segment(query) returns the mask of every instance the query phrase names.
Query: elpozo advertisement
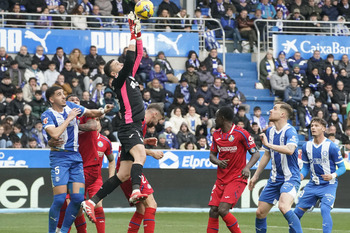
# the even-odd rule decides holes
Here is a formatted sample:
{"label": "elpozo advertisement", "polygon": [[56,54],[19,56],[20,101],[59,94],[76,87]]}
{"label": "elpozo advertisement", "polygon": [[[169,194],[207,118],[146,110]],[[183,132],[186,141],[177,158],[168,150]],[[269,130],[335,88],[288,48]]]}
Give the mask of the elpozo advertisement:
{"label": "elpozo advertisement", "polygon": [[[164,156],[161,160],[157,160],[152,157],[148,156],[144,165],[144,168],[149,169],[215,169],[218,167],[211,163],[209,159],[209,151],[189,151],[174,150],[170,151],[164,151]],[[49,155],[50,151],[47,149],[22,149],[18,150],[8,149],[3,149],[0,152],[0,168],[49,168]],[[103,164],[103,168],[108,168],[108,161],[106,157],[104,157]],[[251,156],[248,152],[246,158],[249,162]],[[270,161],[266,168],[267,169],[271,169],[271,165]],[[117,160],[117,151],[112,151]],[[253,169],[256,169],[259,163],[254,165]],[[261,151],[261,157],[264,151]]]}
{"label": "elpozo advertisement", "polygon": [[305,36],[301,35],[278,35],[274,34],[273,37],[273,45],[274,57],[278,57],[278,53],[281,51],[285,52],[287,58],[293,56],[295,52],[299,51],[304,59],[309,59],[313,54],[314,50],[319,50],[322,58],[325,59],[328,54],[333,54],[336,60],[341,60],[342,55],[346,54],[350,54],[350,42],[349,37],[343,36],[315,36],[309,35]]}
{"label": "elpozo advertisement", "polygon": [[[4,28],[0,30],[0,47],[5,47],[7,53],[15,53],[19,52],[21,46],[24,45],[28,47],[28,52],[32,54],[36,52],[36,46],[40,45],[43,46],[45,54],[56,54],[56,47],[62,47],[68,55],[75,48],[79,48],[85,56],[89,53],[89,48],[92,44],[97,47],[99,55],[118,55],[122,54],[124,48],[128,47],[130,39],[130,32],[125,31],[116,31],[112,30],[108,31],[86,30],[72,30],[28,29],[8,29]],[[155,32],[142,32],[143,46],[147,49],[148,55],[155,56],[159,51],[163,51],[167,57],[174,57],[187,55],[188,51],[193,50],[199,53],[199,38],[197,33]]]}

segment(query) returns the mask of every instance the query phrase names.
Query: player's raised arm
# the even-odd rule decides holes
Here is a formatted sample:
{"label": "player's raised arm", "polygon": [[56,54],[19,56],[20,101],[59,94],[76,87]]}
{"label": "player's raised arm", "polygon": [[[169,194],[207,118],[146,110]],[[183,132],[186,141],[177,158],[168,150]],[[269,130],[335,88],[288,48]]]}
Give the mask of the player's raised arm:
{"label": "player's raised arm", "polygon": [[253,190],[254,187],[259,178],[260,175],[265,168],[268,163],[269,162],[271,157],[270,152],[266,150],[260,161],[259,165],[256,171],[251,179],[249,183],[249,190]]}
{"label": "player's raised arm", "polygon": [[279,153],[289,155],[293,155],[297,147],[298,139],[296,132],[294,133],[296,134],[289,133],[289,136],[288,133],[289,131],[293,131],[291,130],[287,130],[286,135],[287,136],[287,140],[286,145],[275,145],[271,143],[270,144],[266,137],[265,133],[260,134],[260,137],[262,142],[264,146]]}
{"label": "player's raised arm", "polygon": [[139,20],[135,20],[135,24],[136,42],[136,49],[137,53],[133,68],[132,75],[134,77],[138,69],[143,56],[143,44],[141,36],[141,24]]}
{"label": "player's raised arm", "polygon": [[[91,118],[100,117],[105,114],[111,111],[114,107],[115,106],[111,104],[107,104],[104,108],[96,109],[86,109],[85,113],[83,115],[87,117],[93,117]],[[88,131],[90,130],[85,130]]]}

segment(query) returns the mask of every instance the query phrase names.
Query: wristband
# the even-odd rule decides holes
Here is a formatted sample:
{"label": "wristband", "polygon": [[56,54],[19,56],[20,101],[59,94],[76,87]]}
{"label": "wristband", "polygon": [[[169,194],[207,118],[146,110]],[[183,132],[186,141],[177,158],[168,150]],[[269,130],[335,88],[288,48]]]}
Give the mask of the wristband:
{"label": "wristband", "polygon": [[337,173],[332,173],[331,176],[332,174],[332,179],[335,179],[337,175],[335,174]]}
{"label": "wristband", "polygon": [[99,110],[102,116],[103,114],[104,116],[105,110],[106,109],[100,108],[99,108]]}

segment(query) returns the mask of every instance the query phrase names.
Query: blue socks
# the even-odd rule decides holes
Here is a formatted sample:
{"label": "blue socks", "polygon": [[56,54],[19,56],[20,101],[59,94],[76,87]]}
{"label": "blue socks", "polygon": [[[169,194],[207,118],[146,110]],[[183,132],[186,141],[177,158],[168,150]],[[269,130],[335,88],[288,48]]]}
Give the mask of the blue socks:
{"label": "blue socks", "polygon": [[53,203],[52,204],[49,211],[49,233],[55,233],[59,218],[60,210],[62,206],[66,199],[66,193],[61,193],[63,194],[54,195]]}
{"label": "blue socks", "polygon": [[332,232],[332,228],[333,224],[332,219],[330,212],[331,212],[331,207],[327,205],[321,204],[321,213],[323,220],[322,224],[323,228],[323,233],[330,233]]}
{"label": "blue socks", "polygon": [[295,215],[300,219],[302,218],[305,212],[299,208],[297,206],[294,210]]}
{"label": "blue socks", "polygon": [[290,210],[285,214],[284,215],[285,218],[288,222],[289,228],[289,232],[292,233],[300,233],[304,232],[302,230],[300,221],[296,214],[291,210]]}
{"label": "blue socks", "polygon": [[79,211],[81,202],[84,201],[84,194],[76,193],[72,193],[74,194],[70,194],[70,202],[66,210],[65,217],[62,226],[61,231],[62,233],[66,233],[70,230],[69,229],[75,220],[76,217]]}
{"label": "blue socks", "polygon": [[260,219],[256,218],[255,224],[256,228],[256,233],[266,233],[267,231],[267,223],[266,218]]}

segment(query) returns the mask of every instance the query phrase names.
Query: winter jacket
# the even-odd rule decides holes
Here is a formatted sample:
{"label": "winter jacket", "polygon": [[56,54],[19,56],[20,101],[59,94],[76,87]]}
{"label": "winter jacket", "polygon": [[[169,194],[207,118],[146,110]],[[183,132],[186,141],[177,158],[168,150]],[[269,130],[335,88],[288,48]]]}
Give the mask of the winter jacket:
{"label": "winter jacket", "polygon": [[164,83],[168,81],[168,79],[164,71],[160,70],[162,71],[158,72],[158,73],[153,70],[151,70],[149,74],[149,80],[151,81],[155,78],[157,78],[162,85],[164,85]]}
{"label": "winter jacket", "polygon": [[38,101],[34,98],[29,104],[32,108],[32,115],[39,119],[40,119],[42,113],[46,111],[48,107],[48,106],[47,102],[43,99],[41,99]]}
{"label": "winter jacket", "polygon": [[38,64],[38,68],[43,71],[46,71],[48,68],[50,62],[49,58],[45,55],[42,55],[42,56],[40,59],[35,53],[32,59],[32,61],[36,61]]}
{"label": "winter jacket", "polygon": [[99,11],[102,16],[110,16],[113,8],[112,4],[110,0],[95,0],[95,1],[94,5],[98,6],[100,10],[101,11]]}
{"label": "winter jacket", "polygon": [[32,58],[31,57],[29,53],[28,53],[25,55],[23,55],[18,52],[15,58],[15,59],[18,63],[18,67],[21,69],[26,69],[31,67]]}
{"label": "winter jacket", "polygon": [[197,73],[198,72],[195,72],[191,73],[187,71],[185,72],[181,75],[181,79],[186,78],[187,80],[189,85],[193,87],[194,89],[198,88],[199,84],[199,77]]}
{"label": "winter jacket", "polygon": [[14,96],[16,89],[16,88],[13,84],[5,85],[5,84],[1,82],[0,85],[0,89],[3,93],[5,98],[11,98],[13,94]]}
{"label": "winter jacket", "polygon": [[285,74],[281,77],[276,73],[272,75],[270,80],[271,88],[271,89],[274,93],[276,89],[277,90],[284,91],[289,85],[289,79],[287,75]]}
{"label": "winter jacket", "polygon": [[197,126],[202,124],[201,119],[199,114],[195,113],[194,117],[192,117],[188,112],[184,118],[189,130],[192,134],[196,134],[195,133]]}
{"label": "winter jacket", "polygon": [[86,63],[86,65],[88,65],[90,69],[91,72],[93,69],[97,69],[100,63],[105,62],[105,61],[102,56],[98,55],[97,54],[95,58],[94,56],[90,54],[85,57]]}
{"label": "winter jacket", "polygon": [[38,85],[41,86],[44,82],[45,78],[43,72],[40,70],[34,70],[30,67],[25,70],[24,77],[26,82],[28,82],[31,77],[35,77],[37,80]]}
{"label": "winter jacket", "polygon": [[44,82],[50,87],[56,82],[57,78],[60,73],[56,70],[52,71],[49,69],[44,72]]}
{"label": "winter jacket", "polygon": [[207,58],[203,61],[208,71],[210,71],[212,73],[214,69],[213,68],[213,62],[215,65],[215,62],[218,67],[218,65],[222,65],[222,62],[220,58],[216,57],[217,58],[212,58],[210,55],[210,53]]}
{"label": "winter jacket", "polygon": [[28,82],[27,84],[25,84],[22,90],[23,90],[23,99],[27,102],[29,103],[30,102],[34,99],[35,92],[36,90],[40,90],[40,88],[37,84],[36,87],[35,91],[33,91],[32,87],[31,87]]}
{"label": "winter jacket", "polygon": [[55,62],[56,66],[56,70],[59,72],[61,72],[64,68],[64,63],[68,60],[69,60],[65,53],[63,54],[63,58],[61,70],[60,69],[60,65],[61,65],[59,60],[57,54],[54,55],[52,59],[52,62]]}
{"label": "winter jacket", "polygon": [[42,8],[42,12],[47,6],[46,1],[44,0],[27,0],[27,3],[26,8],[28,13],[38,13],[37,10],[38,7],[41,7]]}
{"label": "winter jacket", "polygon": [[308,64],[308,73],[311,74],[313,69],[316,68],[318,68],[318,73],[321,74],[324,72],[325,68],[325,63],[323,59],[322,58],[318,59],[316,59],[313,57],[311,57],[308,61],[307,66]]}
{"label": "winter jacket", "polygon": [[285,90],[284,95],[284,101],[289,101],[291,99],[296,102],[300,103],[302,98],[302,91],[300,87],[293,88],[292,86],[288,86]]}
{"label": "winter jacket", "polygon": [[7,109],[7,115],[16,116],[21,113],[24,113],[23,109],[24,105],[28,104],[23,100],[21,100],[21,101],[16,98],[10,102]]}
{"label": "winter jacket", "polygon": [[138,74],[141,73],[147,73],[145,74],[149,75],[151,71],[153,66],[153,62],[152,59],[147,56],[148,57],[142,57],[139,68],[138,68],[137,72]]}

